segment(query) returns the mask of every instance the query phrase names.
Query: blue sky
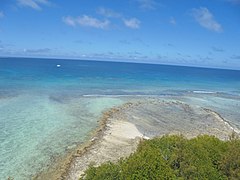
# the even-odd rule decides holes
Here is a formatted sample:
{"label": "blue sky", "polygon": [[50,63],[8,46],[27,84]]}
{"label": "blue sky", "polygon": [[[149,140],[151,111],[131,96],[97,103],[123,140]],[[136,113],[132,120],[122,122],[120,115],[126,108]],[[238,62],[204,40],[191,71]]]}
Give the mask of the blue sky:
{"label": "blue sky", "polygon": [[240,69],[240,0],[124,0],[52,0],[0,0],[0,56],[48,57],[59,58],[87,59],[121,61],[128,61],[154,63],[212,67],[218,67]]}

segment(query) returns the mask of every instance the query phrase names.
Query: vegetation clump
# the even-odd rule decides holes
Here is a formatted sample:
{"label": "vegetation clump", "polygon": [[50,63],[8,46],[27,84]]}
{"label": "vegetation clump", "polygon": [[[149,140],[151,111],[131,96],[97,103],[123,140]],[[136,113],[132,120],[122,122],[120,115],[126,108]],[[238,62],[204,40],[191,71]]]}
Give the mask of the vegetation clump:
{"label": "vegetation clump", "polygon": [[171,136],[165,136],[148,140],[142,140],[136,152],[124,159],[120,159],[117,163],[108,162],[98,167],[90,166],[82,179],[91,180],[112,179],[116,180],[135,179],[214,179],[212,180],[221,179],[240,179],[240,140],[234,137],[227,141],[222,141],[215,137],[206,135],[201,136],[191,139],[187,139],[182,136],[173,135]]}

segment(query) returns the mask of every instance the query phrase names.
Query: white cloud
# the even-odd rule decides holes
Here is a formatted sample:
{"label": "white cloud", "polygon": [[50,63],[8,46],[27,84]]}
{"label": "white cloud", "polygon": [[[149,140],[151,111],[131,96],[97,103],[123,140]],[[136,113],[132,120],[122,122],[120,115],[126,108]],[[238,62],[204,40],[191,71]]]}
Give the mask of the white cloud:
{"label": "white cloud", "polygon": [[130,18],[132,19],[124,19],[123,21],[125,25],[126,26],[133,29],[138,29],[140,26],[140,22],[141,24],[140,20],[139,20],[135,18]]}
{"label": "white cloud", "polygon": [[121,14],[110,9],[105,8],[101,7],[97,10],[98,15],[99,14],[110,18],[120,18],[122,15]]}
{"label": "white cloud", "polygon": [[240,55],[233,55],[232,54],[231,59],[236,59],[240,60]]}
{"label": "white cloud", "polygon": [[69,16],[65,17],[63,17],[63,22],[68,25],[71,26],[75,26],[76,25],[76,21],[73,17]]}
{"label": "white cloud", "polygon": [[155,0],[136,0],[139,4],[140,8],[147,10],[151,10],[155,9],[157,4]]}
{"label": "white cloud", "polygon": [[39,10],[43,9],[41,7],[41,5],[50,5],[50,2],[47,0],[17,0],[18,4],[21,6],[29,7],[35,9],[35,10]]}
{"label": "white cloud", "polygon": [[[116,18],[122,20],[125,26],[129,28],[136,29],[138,29],[140,26],[140,22],[141,24],[140,20],[139,20],[135,18],[130,18],[128,19],[124,17],[125,16],[121,14],[114,11],[113,10],[101,7],[101,8],[98,9],[97,13],[104,16],[108,18]],[[75,25],[72,21],[72,19],[68,19],[64,20],[68,22],[65,22],[70,25],[74,24]]]}
{"label": "white cloud", "polygon": [[80,16],[76,18],[70,16],[64,17],[63,16],[63,20],[67,25],[74,26],[78,25],[88,27],[92,27],[101,29],[105,29],[110,25],[110,21],[108,20],[104,20],[102,21],[98,19],[85,15],[81,16]]}
{"label": "white cloud", "polygon": [[0,18],[3,18],[4,16],[4,14],[1,10],[0,12]]}
{"label": "white cloud", "polygon": [[203,27],[210,30],[217,32],[221,32],[223,30],[221,24],[220,24],[215,20],[213,15],[212,14],[207,8],[203,7],[202,7],[198,9],[194,9],[192,10],[192,14],[196,21]]}
{"label": "white cloud", "polygon": [[225,0],[227,1],[234,4],[240,5],[240,0]]}
{"label": "white cloud", "polygon": [[23,51],[27,53],[37,53],[35,54],[47,53],[51,52],[51,49],[49,48],[42,48],[38,49],[24,49]]}
{"label": "white cloud", "polygon": [[171,17],[169,23],[173,25],[176,25],[177,24],[175,18]]}
{"label": "white cloud", "polygon": [[213,46],[212,49],[213,51],[218,52],[224,52],[224,49],[217,47]]}

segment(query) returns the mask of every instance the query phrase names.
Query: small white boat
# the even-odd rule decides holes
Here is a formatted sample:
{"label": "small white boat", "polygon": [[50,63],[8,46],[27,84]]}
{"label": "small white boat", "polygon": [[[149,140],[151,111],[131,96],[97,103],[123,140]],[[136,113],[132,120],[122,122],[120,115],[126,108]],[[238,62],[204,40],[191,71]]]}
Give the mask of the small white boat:
{"label": "small white boat", "polygon": [[57,67],[61,67],[61,65],[59,64],[57,64]]}

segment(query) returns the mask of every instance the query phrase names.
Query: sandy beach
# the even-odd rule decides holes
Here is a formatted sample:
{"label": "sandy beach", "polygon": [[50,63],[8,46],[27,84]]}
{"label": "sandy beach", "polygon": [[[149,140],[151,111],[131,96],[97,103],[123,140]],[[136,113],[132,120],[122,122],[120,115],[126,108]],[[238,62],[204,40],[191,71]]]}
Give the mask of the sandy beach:
{"label": "sandy beach", "polygon": [[151,98],[148,99],[127,103],[119,107],[111,109],[103,114],[99,127],[93,135],[91,140],[84,145],[82,145],[61,162],[58,167],[50,172],[38,176],[37,179],[44,179],[48,178],[53,179],[68,179],[72,180],[79,179],[80,176],[84,175],[84,172],[90,164],[96,166],[108,161],[114,162],[123,157],[127,157],[136,150],[138,144],[141,139],[147,139],[168,134],[182,134],[188,138],[191,138],[203,134],[213,135],[225,141],[233,131],[238,132],[232,128],[228,122],[217,113],[211,110],[195,106],[191,106],[182,102],[176,101],[169,101]]}

